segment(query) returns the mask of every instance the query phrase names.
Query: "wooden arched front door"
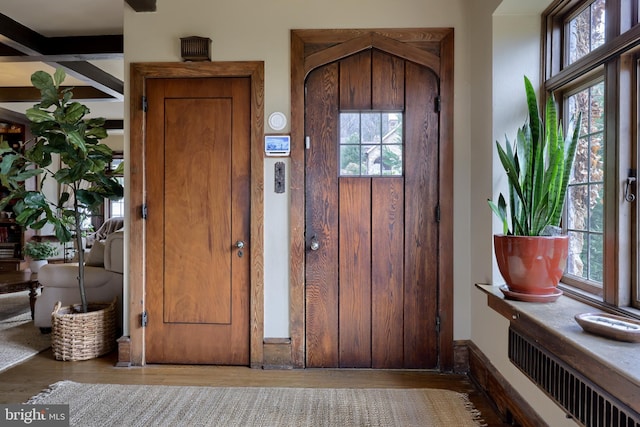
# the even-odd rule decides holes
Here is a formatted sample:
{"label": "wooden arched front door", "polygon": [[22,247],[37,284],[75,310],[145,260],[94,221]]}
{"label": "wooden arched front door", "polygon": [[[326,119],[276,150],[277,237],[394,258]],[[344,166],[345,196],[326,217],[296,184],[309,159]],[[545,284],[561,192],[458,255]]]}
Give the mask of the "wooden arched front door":
{"label": "wooden arched front door", "polygon": [[437,221],[438,195],[438,81],[434,73],[426,68],[376,50],[370,49],[312,71],[307,79],[306,98],[306,132],[309,143],[306,153],[306,233],[308,249],[306,259],[306,317],[307,367],[436,368],[438,359],[437,328],[438,226]]}
{"label": "wooden arched front door", "polygon": [[[443,209],[450,210],[450,182],[443,168],[450,157],[450,117],[443,119],[442,100],[442,61],[430,52],[423,56],[415,49],[373,32],[336,44],[307,56],[304,98],[304,341],[304,365],[308,367],[433,368],[450,370],[452,346],[449,328],[443,333],[443,317],[451,323],[450,242],[450,224],[442,224]],[[337,55],[336,61],[329,61],[329,53]],[[447,80],[445,94],[451,89]]]}

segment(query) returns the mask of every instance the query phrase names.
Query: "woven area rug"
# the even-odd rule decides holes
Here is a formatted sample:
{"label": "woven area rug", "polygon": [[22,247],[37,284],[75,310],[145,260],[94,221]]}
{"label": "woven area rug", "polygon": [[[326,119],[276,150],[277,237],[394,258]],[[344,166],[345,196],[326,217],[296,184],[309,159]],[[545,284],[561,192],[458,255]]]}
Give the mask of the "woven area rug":
{"label": "woven area rug", "polygon": [[50,347],[51,343],[51,335],[44,335],[32,324],[29,301],[29,291],[24,291],[0,295],[0,372],[5,370],[29,358]]}
{"label": "woven area rug", "polygon": [[84,384],[67,381],[61,381],[29,400],[28,404],[69,404],[70,424],[74,426],[267,426],[381,426],[406,427],[413,426],[476,427],[481,425],[479,413],[474,409],[464,394],[446,390],[424,389],[343,389],[206,387],[182,386]]}

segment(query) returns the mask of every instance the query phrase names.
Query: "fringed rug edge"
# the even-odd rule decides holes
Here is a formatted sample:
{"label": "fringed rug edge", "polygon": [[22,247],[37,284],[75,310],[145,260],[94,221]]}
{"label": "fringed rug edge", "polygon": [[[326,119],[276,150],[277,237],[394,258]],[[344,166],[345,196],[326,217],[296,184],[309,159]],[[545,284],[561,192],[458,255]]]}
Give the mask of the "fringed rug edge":
{"label": "fringed rug edge", "polygon": [[64,380],[50,385],[46,388],[36,395],[32,397],[27,401],[22,404],[38,404],[44,399],[51,395],[55,390],[59,388],[68,385],[72,385],[76,383],[72,381]]}

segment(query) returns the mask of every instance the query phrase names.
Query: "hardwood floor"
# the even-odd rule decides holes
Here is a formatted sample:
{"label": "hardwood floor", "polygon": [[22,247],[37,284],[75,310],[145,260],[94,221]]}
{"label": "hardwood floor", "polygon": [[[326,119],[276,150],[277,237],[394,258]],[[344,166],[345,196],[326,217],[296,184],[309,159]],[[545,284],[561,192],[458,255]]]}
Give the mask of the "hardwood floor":
{"label": "hardwood floor", "polygon": [[91,383],[148,384],[165,385],[287,387],[351,388],[425,388],[448,389],[468,394],[475,407],[482,413],[482,417],[489,426],[504,426],[487,400],[474,387],[465,375],[442,374],[428,371],[324,369],[286,370],[265,370],[242,367],[178,365],[151,365],[143,367],[119,368],[115,367],[116,353],[94,360],[77,362],[62,362],[54,360],[51,351],[47,350],[19,365],[0,374],[0,403],[19,403],[38,393],[52,383],[63,380]]}

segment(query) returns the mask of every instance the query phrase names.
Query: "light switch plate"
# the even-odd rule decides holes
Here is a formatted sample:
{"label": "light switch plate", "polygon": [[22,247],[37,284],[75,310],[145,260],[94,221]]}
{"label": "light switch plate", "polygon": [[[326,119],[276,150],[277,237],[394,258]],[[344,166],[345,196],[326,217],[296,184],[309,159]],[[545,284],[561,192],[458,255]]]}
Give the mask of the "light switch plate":
{"label": "light switch plate", "polygon": [[279,194],[285,192],[285,162],[276,162],[274,169],[274,191]]}

